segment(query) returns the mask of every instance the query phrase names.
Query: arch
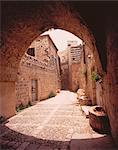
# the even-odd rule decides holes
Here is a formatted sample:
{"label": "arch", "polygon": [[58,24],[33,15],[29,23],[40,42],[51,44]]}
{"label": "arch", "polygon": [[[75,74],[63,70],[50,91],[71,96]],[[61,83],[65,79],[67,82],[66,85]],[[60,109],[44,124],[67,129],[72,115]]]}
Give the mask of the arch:
{"label": "arch", "polygon": [[[32,2],[29,3],[25,2],[2,2],[2,10],[3,14],[2,21],[2,48],[1,52],[2,62],[2,72],[1,77],[0,75],[2,81],[6,81],[9,80],[14,81],[16,80],[17,70],[20,61],[27,48],[28,48],[31,42],[38,36],[45,31],[53,27],[54,28],[59,28],[70,32],[79,37],[86,43],[85,45],[92,51],[96,58],[97,63],[101,71],[101,65],[99,59],[98,53],[96,47],[93,43],[95,43],[95,40],[88,27],[82,24],[83,20],[78,13],[75,13],[73,9],[68,5],[62,2],[49,3],[39,2],[34,3]],[[9,67],[11,71],[9,71]]]}
{"label": "arch", "polygon": [[[20,61],[22,57],[34,39],[36,39],[39,35],[48,30],[51,28],[56,28],[68,31],[75,35],[84,41],[84,49],[86,57],[89,53],[93,55],[93,61],[95,61],[95,64],[100,72],[102,72],[102,67],[100,62],[98,53],[97,49],[95,45],[95,41],[94,37],[92,33],[81,16],[80,15],[78,11],[74,10],[72,6],[65,2],[27,2],[2,2],[2,26],[1,24],[2,33],[1,60],[1,70],[0,78],[2,86],[5,88],[8,84],[14,94],[14,90],[15,82],[17,79],[17,74]],[[15,107],[15,98],[11,97],[10,101],[13,101],[14,98],[14,102],[12,106],[6,105],[8,99],[6,94],[3,89],[3,92],[2,99],[4,99],[4,103],[2,100],[4,106],[7,111],[10,106],[10,108]],[[91,79],[87,84],[86,88],[91,99],[93,100],[93,92],[92,88]],[[14,109],[13,111],[10,115],[14,114]],[[90,69],[88,69],[88,72],[90,72]],[[9,84],[11,84],[12,83],[11,87]],[[14,81],[14,85],[13,87],[13,83]]]}

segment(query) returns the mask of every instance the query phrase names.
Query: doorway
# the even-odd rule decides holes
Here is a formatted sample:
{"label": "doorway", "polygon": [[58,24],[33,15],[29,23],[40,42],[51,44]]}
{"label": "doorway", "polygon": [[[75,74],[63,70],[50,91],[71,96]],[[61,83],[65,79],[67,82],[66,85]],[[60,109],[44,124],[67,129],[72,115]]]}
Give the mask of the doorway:
{"label": "doorway", "polygon": [[38,92],[37,93],[38,89],[38,84],[37,80],[33,79],[31,81],[31,86],[32,100],[33,102],[37,100]]}

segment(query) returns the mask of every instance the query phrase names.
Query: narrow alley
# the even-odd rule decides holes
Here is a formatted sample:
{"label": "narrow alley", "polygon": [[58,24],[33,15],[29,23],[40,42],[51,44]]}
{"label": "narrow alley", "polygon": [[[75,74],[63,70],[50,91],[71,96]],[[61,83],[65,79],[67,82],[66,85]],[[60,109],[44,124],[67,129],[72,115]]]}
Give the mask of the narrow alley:
{"label": "narrow alley", "polygon": [[26,109],[25,109],[16,115],[10,118],[6,123],[2,124],[0,124],[1,128],[2,128],[1,139],[0,143],[2,144],[2,148],[4,149],[15,150],[107,150],[115,150],[111,137],[108,135],[103,134],[99,134],[92,130],[92,129],[89,124],[89,119],[85,117],[85,116],[82,112],[80,107],[77,102],[76,95],[75,93],[67,91],[60,91],[62,92],[58,93],[56,97],[45,100],[46,101],[37,102],[37,104]]}

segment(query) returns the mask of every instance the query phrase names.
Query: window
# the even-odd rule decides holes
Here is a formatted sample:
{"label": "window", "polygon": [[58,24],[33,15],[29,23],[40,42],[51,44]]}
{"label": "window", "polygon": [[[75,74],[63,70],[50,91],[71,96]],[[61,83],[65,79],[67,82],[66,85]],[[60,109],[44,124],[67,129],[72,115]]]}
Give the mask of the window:
{"label": "window", "polygon": [[27,52],[28,55],[35,56],[35,48],[29,48]]}

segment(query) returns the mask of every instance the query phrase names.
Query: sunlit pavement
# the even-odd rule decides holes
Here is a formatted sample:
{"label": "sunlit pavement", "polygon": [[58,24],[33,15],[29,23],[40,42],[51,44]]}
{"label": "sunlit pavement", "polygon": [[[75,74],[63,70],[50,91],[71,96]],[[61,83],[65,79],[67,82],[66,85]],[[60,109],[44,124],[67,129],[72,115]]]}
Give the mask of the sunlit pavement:
{"label": "sunlit pavement", "polygon": [[92,130],[90,126],[89,125],[89,121],[82,112],[79,105],[77,103],[76,94],[73,93],[68,91],[61,91],[56,97],[40,102],[33,106],[24,110],[8,120],[9,121],[5,124],[0,125],[1,129],[1,140],[0,142],[2,146],[1,148],[7,150],[115,150],[115,148],[112,141],[112,138],[108,135],[99,134]]}

